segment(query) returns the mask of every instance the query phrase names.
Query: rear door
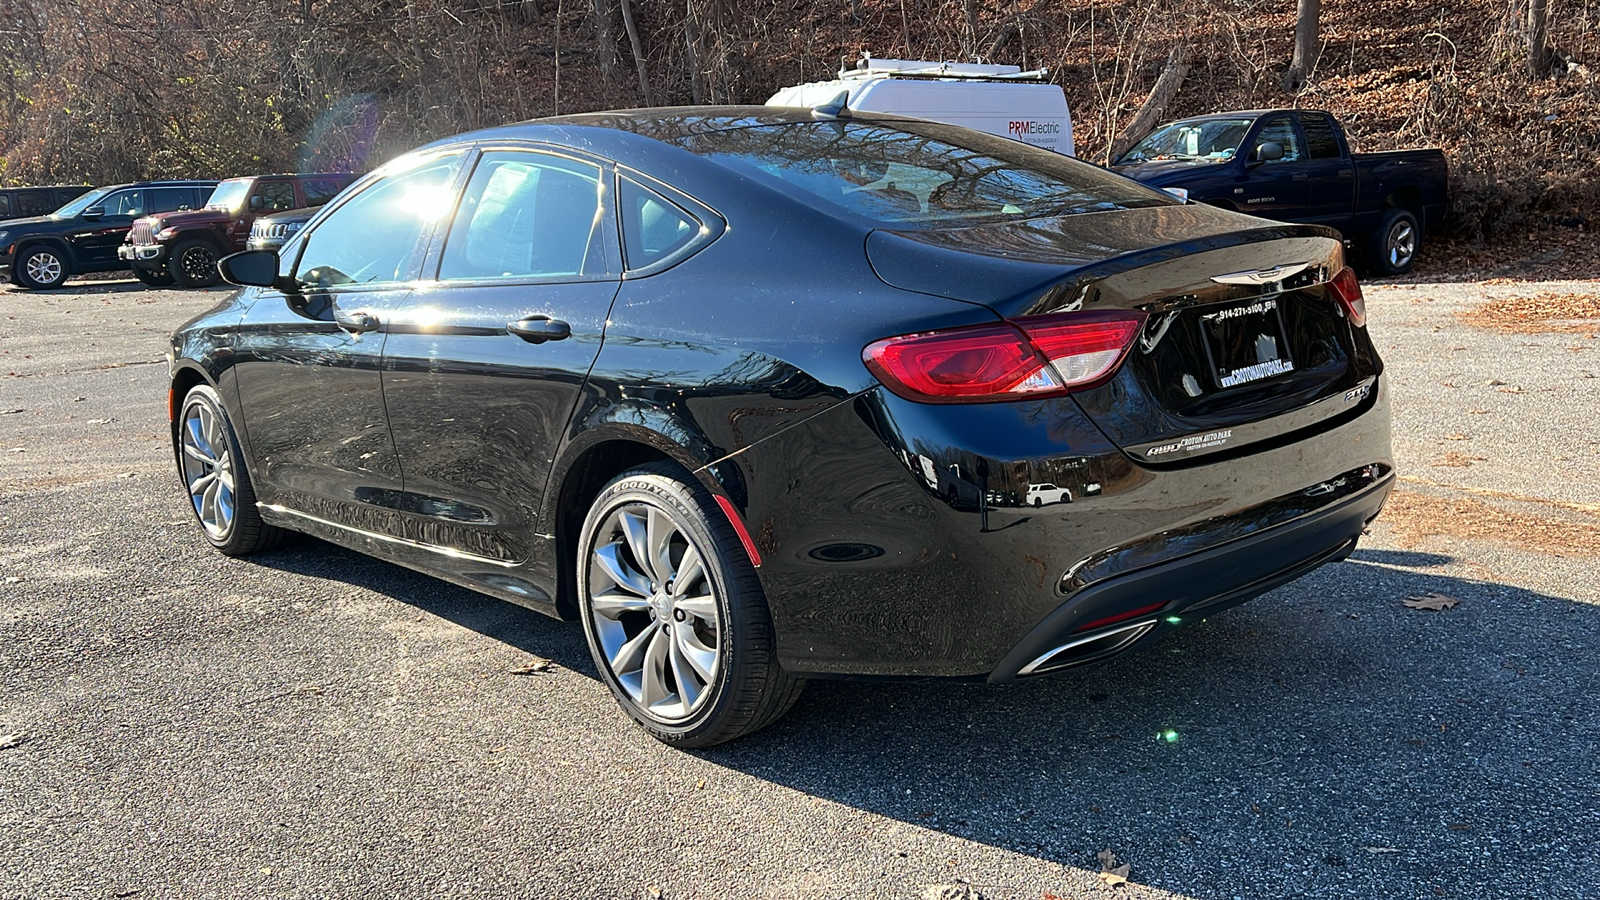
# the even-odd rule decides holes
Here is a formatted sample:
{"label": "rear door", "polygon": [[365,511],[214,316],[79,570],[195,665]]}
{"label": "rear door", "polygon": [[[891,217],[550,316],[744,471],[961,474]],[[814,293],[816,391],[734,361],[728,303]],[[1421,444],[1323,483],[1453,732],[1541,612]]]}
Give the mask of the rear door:
{"label": "rear door", "polygon": [[1330,116],[1319,112],[1302,112],[1299,116],[1305,143],[1305,158],[1296,174],[1305,173],[1308,190],[1305,216],[1296,220],[1338,228],[1349,238],[1351,219],[1354,206],[1355,174],[1353,163],[1343,151],[1336,128]]}
{"label": "rear door", "polygon": [[504,577],[491,574],[529,559],[553,457],[600,346],[610,308],[621,279],[606,168],[596,162],[528,146],[488,147],[477,160],[452,222],[428,264],[438,279],[422,285],[390,327],[384,355],[383,389],[394,443],[404,475],[406,515],[442,554],[439,565],[473,579],[506,587]]}

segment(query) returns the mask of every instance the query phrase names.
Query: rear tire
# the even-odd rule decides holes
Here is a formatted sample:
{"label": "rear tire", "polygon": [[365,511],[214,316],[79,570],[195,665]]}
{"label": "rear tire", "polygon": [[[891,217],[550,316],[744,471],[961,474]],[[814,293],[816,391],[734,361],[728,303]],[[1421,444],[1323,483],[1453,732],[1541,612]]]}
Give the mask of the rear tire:
{"label": "rear tire", "polygon": [[71,268],[64,254],[48,246],[35,245],[24,248],[14,259],[13,270],[16,283],[27,288],[41,290],[59,288],[71,273]]}
{"label": "rear tire", "polygon": [[1422,241],[1421,228],[1414,214],[1405,209],[1391,208],[1385,214],[1378,229],[1372,235],[1367,255],[1372,269],[1375,273],[1388,276],[1404,274],[1412,269]]}
{"label": "rear tire", "polygon": [[203,238],[192,238],[178,243],[173,247],[168,262],[168,273],[178,285],[188,288],[204,288],[220,283],[221,277],[217,264],[221,256],[213,244]]}
{"label": "rear tire", "polygon": [[179,472],[190,500],[190,505],[209,543],[225,555],[240,556],[271,548],[280,544],[288,533],[261,520],[253,488],[235,432],[215,389],[203,384],[192,388],[184,398],[174,439]]}
{"label": "rear tire", "polygon": [[773,628],[762,588],[740,541],[706,489],[675,464],[655,463],[624,472],[600,491],[582,525],[576,562],[580,617],[598,671],[622,709],[655,739],[679,748],[709,747],[758,731],[782,716],[798,698],[804,682],[785,673],[777,661]]}

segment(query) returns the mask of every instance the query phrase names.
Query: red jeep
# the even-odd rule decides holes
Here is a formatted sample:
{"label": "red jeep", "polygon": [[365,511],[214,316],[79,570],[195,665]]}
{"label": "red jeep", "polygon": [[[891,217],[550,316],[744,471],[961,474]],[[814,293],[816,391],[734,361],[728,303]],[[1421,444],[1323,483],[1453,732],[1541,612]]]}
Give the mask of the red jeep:
{"label": "red jeep", "polygon": [[203,209],[165,213],[136,219],[118,253],[142,282],[155,286],[209,287],[221,281],[216,262],[223,256],[243,250],[254,220],[259,216],[290,209],[321,206],[359,176],[348,173],[318,173],[242,177],[226,180],[217,185]]}

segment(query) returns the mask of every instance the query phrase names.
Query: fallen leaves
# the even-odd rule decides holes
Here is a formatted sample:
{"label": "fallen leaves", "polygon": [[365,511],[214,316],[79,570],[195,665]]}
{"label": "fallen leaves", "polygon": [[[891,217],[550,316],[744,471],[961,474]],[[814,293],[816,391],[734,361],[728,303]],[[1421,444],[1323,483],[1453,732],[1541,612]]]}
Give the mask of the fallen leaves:
{"label": "fallen leaves", "polygon": [[1557,333],[1587,333],[1596,330],[1593,320],[1600,317],[1600,293],[1562,293],[1543,291],[1532,295],[1496,298],[1471,310],[1458,314],[1458,318],[1468,326],[1518,334]]}
{"label": "fallen leaves", "polygon": [[510,674],[522,676],[542,674],[550,671],[553,665],[551,661],[546,659],[536,658],[535,661],[526,665],[510,670]]}
{"label": "fallen leaves", "polygon": [[10,734],[0,735],[0,750],[5,750],[14,748],[20,746],[27,741],[28,735],[24,732],[15,732]]}
{"label": "fallen leaves", "polygon": [[1486,457],[1467,454],[1459,451],[1451,450],[1436,458],[1429,464],[1434,467],[1469,467],[1476,461],[1486,461]]}
{"label": "fallen leaves", "polygon": [[1428,592],[1423,594],[1409,596],[1401,602],[1408,608],[1419,610],[1440,611],[1452,608],[1459,604],[1459,599],[1435,592]]}
{"label": "fallen leaves", "polygon": [[1129,878],[1131,871],[1131,864],[1125,863],[1120,863],[1115,854],[1110,849],[1105,849],[1097,853],[1097,858],[1102,869],[1098,876],[1104,886],[1108,888],[1115,888],[1121,885],[1129,883]]}

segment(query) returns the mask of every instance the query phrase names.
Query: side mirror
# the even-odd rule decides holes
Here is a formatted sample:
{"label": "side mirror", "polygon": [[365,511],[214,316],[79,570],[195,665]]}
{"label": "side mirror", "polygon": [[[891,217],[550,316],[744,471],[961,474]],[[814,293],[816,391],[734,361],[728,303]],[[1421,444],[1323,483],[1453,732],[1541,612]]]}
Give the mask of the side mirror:
{"label": "side mirror", "polygon": [[89,220],[98,220],[104,216],[105,211],[103,206],[92,206],[85,209],[81,214],[82,218]]}
{"label": "side mirror", "polygon": [[1284,149],[1281,143],[1268,141],[1263,143],[1258,146],[1253,157],[1256,162],[1276,161],[1282,159],[1284,155]]}
{"label": "side mirror", "polygon": [[259,210],[265,206],[265,197],[258,195],[249,198],[248,207],[251,211],[255,211]]}
{"label": "side mirror", "polygon": [[298,286],[291,278],[279,276],[279,257],[275,250],[255,250],[228,255],[219,260],[218,267],[223,279],[232,284],[273,288],[286,293],[298,293]]}

